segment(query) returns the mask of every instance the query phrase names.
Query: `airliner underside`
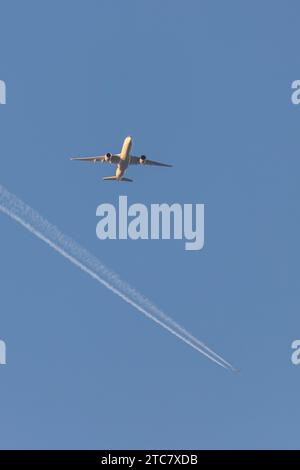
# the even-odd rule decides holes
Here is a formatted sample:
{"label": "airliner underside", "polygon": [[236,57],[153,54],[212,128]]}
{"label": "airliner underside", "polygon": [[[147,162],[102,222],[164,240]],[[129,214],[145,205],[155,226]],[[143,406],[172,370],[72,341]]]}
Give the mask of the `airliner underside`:
{"label": "airliner underside", "polygon": [[85,161],[107,163],[116,164],[116,172],[115,176],[104,177],[103,180],[110,181],[124,181],[131,182],[134,180],[124,177],[124,175],[129,165],[145,165],[165,167],[172,167],[172,165],[167,164],[147,159],[145,155],[137,156],[130,155],[130,151],[132,146],[132,136],[127,136],[124,141],[122,148],[121,153],[117,154],[107,153],[101,156],[81,157],[72,157],[71,160],[76,160]]}

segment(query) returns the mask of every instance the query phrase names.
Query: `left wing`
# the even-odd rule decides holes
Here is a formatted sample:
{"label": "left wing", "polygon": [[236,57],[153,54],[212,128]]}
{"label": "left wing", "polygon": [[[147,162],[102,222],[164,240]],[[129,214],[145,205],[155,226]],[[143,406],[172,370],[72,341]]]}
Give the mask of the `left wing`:
{"label": "left wing", "polygon": [[108,154],[106,155],[101,156],[81,157],[71,157],[70,160],[88,161],[96,163],[97,161],[102,162],[107,162],[116,164],[119,163],[120,157],[117,155],[112,155]]}
{"label": "left wing", "polygon": [[172,167],[172,165],[150,160],[145,157],[141,156],[142,157],[132,156],[131,155],[129,164],[132,165],[139,165],[137,164],[144,165],[167,167]]}

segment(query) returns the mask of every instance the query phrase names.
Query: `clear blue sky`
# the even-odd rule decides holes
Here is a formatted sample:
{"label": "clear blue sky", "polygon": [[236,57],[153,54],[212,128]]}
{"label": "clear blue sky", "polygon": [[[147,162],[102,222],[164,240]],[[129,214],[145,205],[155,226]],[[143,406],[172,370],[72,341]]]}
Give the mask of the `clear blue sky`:
{"label": "clear blue sky", "polygon": [[[8,364],[0,367],[0,448],[299,448],[299,402],[300,369],[290,363],[291,342],[300,337],[299,312],[299,236],[300,107],[290,104],[290,82],[300,78],[299,31],[300,2],[266,1],[73,1],[0,2],[0,78],[7,83],[7,104],[0,107],[0,182],[100,258],[172,316],[242,370],[238,376],[219,368],[142,316],[2,214],[0,254],[1,295],[0,300],[0,338],[7,342]],[[103,202],[116,202],[119,194],[127,194],[130,202],[196,202],[205,204],[205,248],[198,252],[186,252],[181,241],[101,241],[96,238],[96,207]],[[133,168],[128,175],[134,178],[134,184],[102,184],[101,177],[112,173],[111,167],[69,162],[69,155],[117,152],[126,134],[134,136],[134,152],[175,164],[173,169]]]}

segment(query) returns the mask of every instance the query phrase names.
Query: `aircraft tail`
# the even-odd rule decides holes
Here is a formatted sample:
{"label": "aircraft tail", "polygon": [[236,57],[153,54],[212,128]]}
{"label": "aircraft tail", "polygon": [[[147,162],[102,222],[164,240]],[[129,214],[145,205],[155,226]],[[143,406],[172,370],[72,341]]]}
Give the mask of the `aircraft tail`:
{"label": "aircraft tail", "polygon": [[118,181],[133,182],[133,180],[125,177],[118,178],[115,176],[110,176],[106,177],[101,178],[106,181]]}

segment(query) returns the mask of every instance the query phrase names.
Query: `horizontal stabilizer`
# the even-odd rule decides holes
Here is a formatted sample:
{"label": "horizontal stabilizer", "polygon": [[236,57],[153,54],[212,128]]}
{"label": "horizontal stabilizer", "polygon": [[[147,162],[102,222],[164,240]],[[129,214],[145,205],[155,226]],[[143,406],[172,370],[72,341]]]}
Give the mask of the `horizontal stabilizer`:
{"label": "horizontal stabilizer", "polygon": [[109,176],[107,177],[103,177],[103,180],[108,181],[120,181],[131,182],[134,180],[127,178],[123,177],[119,179],[115,176]]}

